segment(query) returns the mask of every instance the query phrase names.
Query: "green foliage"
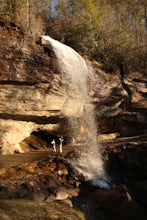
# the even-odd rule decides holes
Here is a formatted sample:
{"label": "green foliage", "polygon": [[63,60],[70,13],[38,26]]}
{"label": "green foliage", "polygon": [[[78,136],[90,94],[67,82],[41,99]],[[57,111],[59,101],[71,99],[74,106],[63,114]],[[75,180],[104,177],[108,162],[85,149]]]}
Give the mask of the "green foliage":
{"label": "green foliage", "polygon": [[0,1],[1,7],[1,11],[2,11],[7,14],[11,15],[15,15],[16,13],[17,8],[16,7],[16,0],[11,1],[13,0],[2,0]]}
{"label": "green foliage", "polygon": [[19,11],[24,5],[25,3],[26,5],[26,1],[24,0],[16,1],[18,0],[0,0],[0,6],[1,4],[0,13],[2,14],[6,14],[11,16],[12,17],[16,18],[17,14]]}
{"label": "green foliage", "polygon": [[77,0],[63,0],[59,1],[55,11],[52,16],[52,20],[48,26],[47,33],[53,37],[72,47],[82,54],[86,54],[92,59],[98,60],[103,63],[103,68],[108,71],[117,71],[128,73],[126,72],[137,70],[145,73],[147,70],[145,58],[147,49],[146,38],[146,13],[145,15],[146,7],[145,0],[122,0],[124,1],[116,0]]}

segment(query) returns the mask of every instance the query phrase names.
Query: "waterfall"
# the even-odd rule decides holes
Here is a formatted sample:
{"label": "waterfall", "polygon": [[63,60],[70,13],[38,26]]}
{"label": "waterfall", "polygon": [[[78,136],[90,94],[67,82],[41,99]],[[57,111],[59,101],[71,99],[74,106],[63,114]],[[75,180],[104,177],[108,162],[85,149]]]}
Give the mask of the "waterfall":
{"label": "waterfall", "polygon": [[[70,125],[73,129],[73,137],[78,138],[85,141],[87,146],[81,153],[80,157],[72,162],[73,167],[87,180],[92,180],[93,184],[105,187],[107,187],[106,174],[105,176],[104,166],[97,140],[97,131],[96,126],[93,106],[89,100],[89,77],[93,69],[87,65],[86,61],[74,50],[70,47],[55,40],[48,36],[42,36],[42,41],[51,46],[58,60],[58,62],[61,72],[63,81],[68,82],[66,87],[67,91],[66,91],[68,95],[62,110],[63,114],[68,115]],[[75,109],[74,114],[70,115],[70,109]]]}

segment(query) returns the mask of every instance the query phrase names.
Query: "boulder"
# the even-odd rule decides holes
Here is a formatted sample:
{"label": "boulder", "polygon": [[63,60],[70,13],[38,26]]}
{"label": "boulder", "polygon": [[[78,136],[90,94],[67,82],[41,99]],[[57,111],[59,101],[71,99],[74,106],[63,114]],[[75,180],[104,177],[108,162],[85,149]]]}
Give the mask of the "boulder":
{"label": "boulder", "polygon": [[134,197],[138,202],[144,209],[145,213],[147,209],[147,196],[146,198],[147,192],[147,181],[145,180],[143,181],[139,181],[135,183],[130,186],[130,190]]}
{"label": "boulder", "polygon": [[92,220],[93,219],[98,219],[98,216],[103,214],[106,217],[103,219],[125,220],[123,219],[138,220],[139,218],[143,219],[143,215],[142,210],[135,200],[133,200],[131,196],[126,190],[124,187],[118,186],[119,187],[114,187],[110,189],[99,189],[95,191],[88,195],[88,198],[86,203],[84,207],[85,207],[85,211],[89,217],[90,215]]}

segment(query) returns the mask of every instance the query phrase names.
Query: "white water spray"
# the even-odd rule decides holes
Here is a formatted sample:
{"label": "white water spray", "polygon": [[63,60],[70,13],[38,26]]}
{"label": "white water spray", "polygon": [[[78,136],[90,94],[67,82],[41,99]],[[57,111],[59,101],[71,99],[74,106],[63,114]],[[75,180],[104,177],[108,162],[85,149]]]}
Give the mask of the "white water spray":
{"label": "white water spray", "polygon": [[[97,129],[96,129],[93,105],[90,104],[89,97],[89,93],[88,80],[90,73],[90,69],[84,59],[74,50],[70,47],[59,42],[59,41],[55,40],[48,36],[42,36],[42,41],[51,46],[58,60],[61,71],[63,81],[68,82],[67,87],[67,99],[62,110],[63,114],[68,115],[70,124],[73,129],[73,137],[76,138],[78,137],[84,139],[88,147],[82,152],[80,157],[76,160],[72,162],[75,169],[87,180],[91,180],[96,185],[107,187],[107,181],[105,181],[106,177],[103,165],[103,161],[101,157],[101,154],[98,147],[97,138]],[[73,114],[69,115],[70,109],[72,109],[72,113]],[[74,116],[73,113],[73,109],[75,109]]]}

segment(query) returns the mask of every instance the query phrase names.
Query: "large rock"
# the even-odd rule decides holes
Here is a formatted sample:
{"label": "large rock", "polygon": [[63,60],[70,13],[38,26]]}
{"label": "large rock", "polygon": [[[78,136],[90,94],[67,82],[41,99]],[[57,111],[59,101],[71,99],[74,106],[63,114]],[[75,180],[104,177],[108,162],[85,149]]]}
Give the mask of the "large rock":
{"label": "large rock", "polygon": [[33,122],[21,121],[12,120],[8,119],[9,120],[0,119],[0,124],[1,128],[0,133],[0,144],[2,148],[1,150],[2,154],[12,154],[16,151],[21,152],[19,153],[25,152],[29,149],[25,148],[23,150],[20,144],[25,138],[29,137],[32,132],[38,129],[52,130],[53,131],[57,130],[59,125],[45,124],[47,125],[40,125],[36,123]]}
{"label": "large rock", "polygon": [[147,214],[147,196],[146,198],[147,192],[147,182],[146,180],[144,181],[139,181],[131,185],[130,189],[132,194],[133,194],[134,197],[138,202],[144,209],[144,210]]}
{"label": "large rock", "polygon": [[[147,100],[145,99],[147,91],[147,85],[146,87],[147,81],[147,79],[145,75],[138,72],[131,72],[124,80],[125,84],[127,85],[130,93],[130,96],[132,108],[139,109],[146,109],[147,104]],[[145,120],[142,117],[137,120]]]}
{"label": "large rock", "polygon": [[85,205],[85,211],[90,218],[94,220],[99,218],[100,219],[111,219],[122,220],[127,219],[134,220],[138,220],[139,218],[144,219],[143,213],[142,210],[136,202],[136,201],[132,199],[129,193],[122,187],[113,187],[115,188],[107,189],[99,189],[95,191],[90,194]]}

